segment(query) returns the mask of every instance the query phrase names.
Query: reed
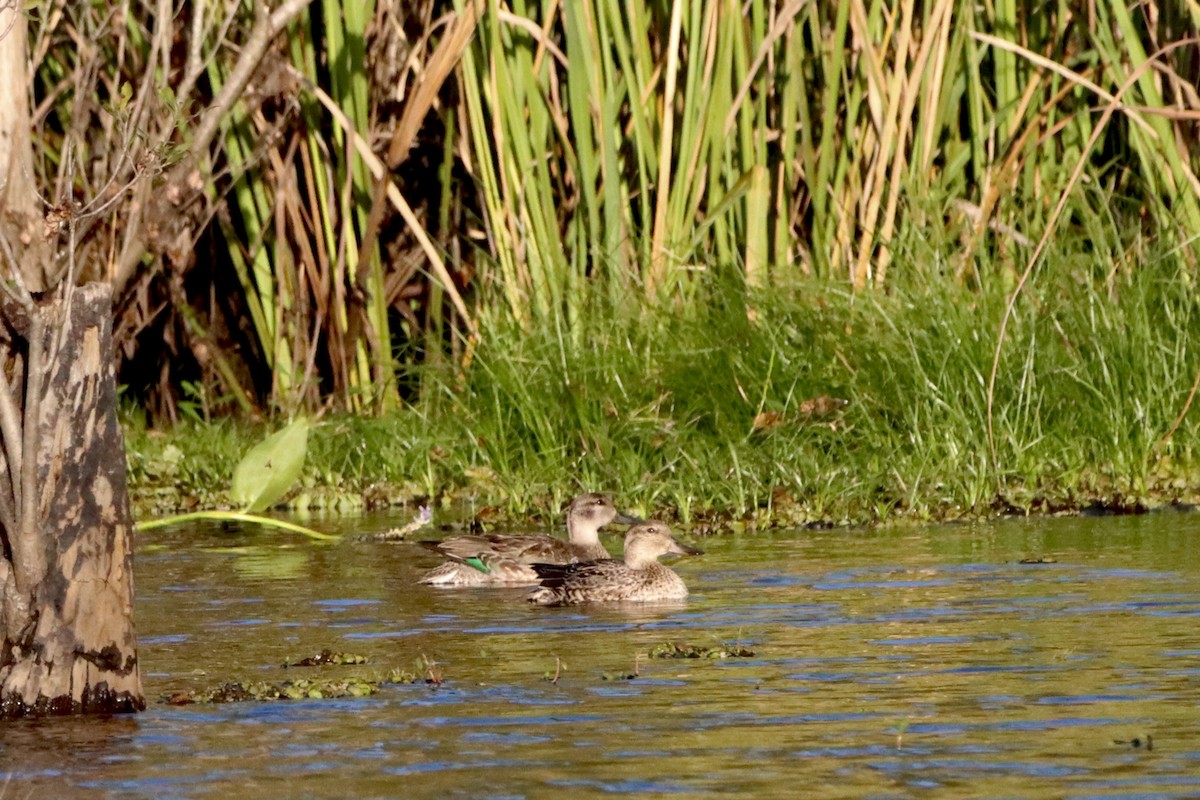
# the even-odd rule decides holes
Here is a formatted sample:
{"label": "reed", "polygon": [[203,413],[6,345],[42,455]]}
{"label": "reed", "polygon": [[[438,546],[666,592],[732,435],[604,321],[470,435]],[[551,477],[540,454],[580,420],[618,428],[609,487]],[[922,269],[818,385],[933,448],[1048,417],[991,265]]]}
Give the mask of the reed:
{"label": "reed", "polygon": [[[470,144],[492,241],[484,287],[495,287],[499,310],[526,326],[563,318],[569,326],[595,297],[626,305],[634,292],[688,298],[701,271],[737,269],[751,286],[770,286],[800,273],[847,281],[856,288],[886,287],[897,241],[930,235],[947,244],[957,281],[985,282],[980,263],[1014,264],[1052,222],[1051,208],[1064,195],[1067,215],[1092,228],[1114,224],[1092,191],[1077,188],[1071,169],[1080,163],[1084,184],[1137,200],[1167,236],[1196,228],[1199,199],[1193,124],[1199,110],[1178,50],[1196,51],[1194,20],[1160,17],[1153,8],[1108,8],[1091,16],[1075,3],[1033,7],[1011,0],[985,5],[951,2],[674,2],[662,4],[600,0],[571,4],[528,2],[510,10],[489,3],[463,70]],[[1085,150],[1099,117],[1097,110],[1125,85],[1117,123]]]}
{"label": "reed", "polygon": [[[385,276],[378,246],[360,253],[369,209],[365,203],[374,183],[353,139],[371,132],[365,61],[366,28],[371,16],[371,4],[314,4],[288,37],[290,66],[278,63],[272,79],[296,87],[299,119],[288,117],[296,109],[253,109],[247,104],[239,105],[223,126],[225,163],[232,176],[231,217],[221,225],[271,383],[269,398],[276,408],[289,413],[319,404],[327,392],[345,408],[362,411],[388,409],[396,400]],[[215,92],[222,84],[219,61],[209,67],[209,81]],[[331,118],[317,97],[326,98],[343,113]],[[323,372],[328,386],[319,387]]]}

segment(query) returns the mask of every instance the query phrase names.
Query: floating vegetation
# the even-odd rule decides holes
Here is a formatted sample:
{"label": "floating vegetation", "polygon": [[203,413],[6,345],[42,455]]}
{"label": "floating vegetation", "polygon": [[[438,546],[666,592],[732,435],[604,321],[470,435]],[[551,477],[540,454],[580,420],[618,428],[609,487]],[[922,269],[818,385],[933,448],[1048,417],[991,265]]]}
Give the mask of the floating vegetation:
{"label": "floating vegetation", "polygon": [[444,678],[440,663],[429,658],[426,654],[422,653],[416,662],[416,667],[424,671],[426,676],[425,683],[435,687],[442,685]]}
{"label": "floating vegetation", "polygon": [[281,665],[285,668],[292,667],[309,667],[329,665],[355,665],[368,663],[368,658],[362,655],[337,652],[325,649],[316,655],[294,660],[288,659]]}
{"label": "floating vegetation", "polygon": [[253,701],[318,699],[332,699],[350,697],[364,697],[377,693],[384,685],[419,682],[414,674],[397,670],[380,680],[370,680],[359,677],[313,680],[299,679],[277,683],[261,681],[244,684],[240,682],[228,682],[212,688],[166,694],[161,697],[161,702],[169,705],[214,704]]}
{"label": "floating vegetation", "polygon": [[1154,749],[1152,736],[1146,732],[1145,734],[1137,735],[1128,740],[1118,739],[1114,739],[1113,744],[1130,748],[1135,750],[1143,748],[1148,751],[1152,751]]}
{"label": "floating vegetation", "polygon": [[640,676],[640,661],[642,657],[640,653],[635,653],[633,669],[632,673],[613,673],[605,672],[600,675],[603,681],[625,681],[632,680]]}
{"label": "floating vegetation", "polygon": [[394,527],[384,531],[366,535],[360,538],[381,541],[402,541],[409,535],[429,525],[432,521],[432,514],[431,507],[427,505],[419,506],[418,514],[410,522],[398,527]]}
{"label": "floating vegetation", "polygon": [[739,645],[735,646],[704,647],[675,642],[667,642],[656,646],[649,651],[650,658],[669,659],[717,659],[754,657],[754,651]]}
{"label": "floating vegetation", "polygon": [[560,657],[555,656],[555,668],[552,674],[548,669],[543,675],[542,680],[553,684],[557,684],[561,676],[561,673],[566,670],[566,666],[562,661]]}

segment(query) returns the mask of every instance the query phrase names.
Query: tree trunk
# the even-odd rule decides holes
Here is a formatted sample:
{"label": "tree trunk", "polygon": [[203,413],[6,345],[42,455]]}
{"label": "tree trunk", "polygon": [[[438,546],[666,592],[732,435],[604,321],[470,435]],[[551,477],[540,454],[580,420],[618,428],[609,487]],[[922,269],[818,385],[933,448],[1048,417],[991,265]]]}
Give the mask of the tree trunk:
{"label": "tree trunk", "polygon": [[117,419],[111,327],[111,289],[102,283],[61,288],[43,301],[8,293],[0,303],[0,356],[5,380],[0,386],[0,530],[3,534],[3,558],[0,562],[0,619],[4,639],[0,654],[0,718],[34,715],[129,712],[144,709],[132,616],[131,521],[127,495],[123,438]]}
{"label": "tree trunk", "polygon": [[30,117],[28,96],[29,86],[26,63],[27,59],[27,25],[20,4],[0,1],[0,75],[5,76],[0,82],[0,208],[4,208],[6,199],[12,199],[6,204],[13,209],[20,208],[25,211],[38,208],[33,172]]}
{"label": "tree trunk", "polygon": [[42,291],[48,287],[46,268],[53,267],[52,250],[46,236],[42,205],[37,193],[34,170],[29,99],[30,80],[27,67],[27,23],[22,4],[8,0],[0,0],[0,237],[19,254],[25,285],[30,291]]}
{"label": "tree trunk", "polygon": [[[128,712],[144,709],[132,615],[131,530],[122,435],[117,421],[111,319],[111,286],[94,284],[76,287],[76,216],[80,211],[71,195],[51,199],[60,206],[49,210],[38,194],[31,132],[27,26],[23,2],[0,0],[0,719],[31,715]],[[115,282],[119,289],[142,263],[154,231],[180,233],[181,208],[203,193],[198,165],[206,163],[222,120],[244,92],[272,40],[313,0],[281,0],[273,12],[260,2],[256,22],[219,94],[197,119],[188,152],[144,205],[134,204],[124,224],[132,231],[120,252]],[[174,3],[158,2],[156,46],[172,47]],[[167,144],[173,133],[156,129],[146,135],[153,149]],[[134,185],[132,174],[110,174],[107,186]],[[198,59],[184,83],[200,77],[204,67]],[[190,235],[162,239],[190,247]],[[141,160],[117,158],[127,171]],[[74,177],[67,173],[63,185],[74,186]],[[110,201],[93,198],[104,209]]]}

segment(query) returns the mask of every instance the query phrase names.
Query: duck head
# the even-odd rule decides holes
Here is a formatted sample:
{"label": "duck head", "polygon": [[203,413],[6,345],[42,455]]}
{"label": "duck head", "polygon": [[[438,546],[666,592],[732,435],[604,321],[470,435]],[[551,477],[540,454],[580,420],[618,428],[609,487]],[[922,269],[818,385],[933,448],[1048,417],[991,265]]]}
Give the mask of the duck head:
{"label": "duck head", "polygon": [[614,521],[621,524],[634,524],[642,520],[620,513],[609,498],[605,495],[597,493],[587,493],[577,496],[567,507],[566,514],[568,533],[571,541],[578,542],[597,540],[599,528]]}
{"label": "duck head", "polygon": [[664,523],[652,520],[639,523],[630,528],[626,535],[624,552],[626,564],[635,567],[657,560],[660,556],[669,554],[688,555],[700,555],[704,551],[682,543],[675,539],[669,527]]}

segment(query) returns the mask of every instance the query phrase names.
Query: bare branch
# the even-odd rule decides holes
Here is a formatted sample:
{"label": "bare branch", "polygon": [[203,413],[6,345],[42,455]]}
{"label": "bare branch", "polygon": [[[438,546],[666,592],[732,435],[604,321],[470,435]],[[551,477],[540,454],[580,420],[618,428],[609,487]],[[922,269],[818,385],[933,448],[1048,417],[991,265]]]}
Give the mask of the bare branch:
{"label": "bare branch", "polygon": [[[191,188],[192,176],[196,169],[208,159],[209,151],[223,121],[241,96],[275,36],[290,24],[313,0],[286,0],[273,12],[268,13],[264,6],[259,7],[258,18],[248,38],[241,48],[241,53],[221,90],[201,117],[195,129],[188,156],[173,168],[167,180],[168,185]],[[158,188],[143,184],[138,187],[138,201],[143,213],[133,215],[126,226],[126,235],[110,281],[114,291],[119,294],[135,273],[148,247],[145,218],[172,201],[157,193]]]}
{"label": "bare branch", "polygon": [[[147,100],[156,83],[153,78],[155,70],[159,69],[158,59],[168,57],[173,31],[173,9],[171,0],[157,0],[156,4],[154,33],[138,93],[129,117],[129,131],[145,130],[144,116],[149,112]],[[111,171],[110,181],[118,179],[125,169],[125,162],[129,161],[135,151],[135,147],[125,147],[120,150],[117,163]]]}
{"label": "bare branch", "polygon": [[31,315],[28,343],[29,351],[26,366],[26,395],[25,399],[22,448],[25,455],[20,474],[22,501],[19,513],[19,528],[13,537],[14,575],[18,592],[27,597],[44,576],[46,567],[45,552],[40,527],[38,477],[39,420],[41,411],[43,382],[47,369],[44,350],[47,309],[40,309]]}
{"label": "bare branch", "polygon": [[11,539],[17,532],[17,510],[20,501],[17,492],[20,486],[13,478],[20,474],[21,456],[21,435],[17,412],[17,405],[6,374],[8,358],[13,353],[6,347],[0,347],[0,439],[3,443],[7,468],[0,480],[0,519],[11,550]]}
{"label": "bare branch", "polygon": [[[0,494],[5,495],[5,500],[11,498],[12,520],[3,520],[10,539],[18,535],[16,520],[22,501],[20,476],[23,468],[23,440],[18,408],[19,402],[8,380],[5,369],[7,364],[0,361],[0,440],[3,444],[7,461],[7,478],[0,487]],[[34,306],[31,296],[20,281],[21,274],[7,238],[0,236],[0,249],[10,262],[9,274],[13,276],[17,289],[12,288],[7,281],[0,281],[0,287],[10,300],[24,309],[27,314],[32,314]],[[21,384],[18,375],[17,386]]]}
{"label": "bare branch", "polygon": [[22,306],[28,313],[32,314],[34,303],[31,295],[23,280],[19,262],[8,239],[0,235],[0,249],[7,259],[11,271],[9,276],[15,286],[10,286],[7,280],[0,280],[0,290],[15,302]]}
{"label": "bare branch", "polygon": [[0,362],[0,439],[3,443],[8,470],[5,479],[0,484],[0,502],[7,502],[10,506],[11,519],[1,519],[10,537],[17,535],[16,516],[21,506],[21,486],[19,478],[22,472],[23,457],[22,438],[17,399],[8,380],[5,370],[6,364]]}
{"label": "bare branch", "polygon": [[207,5],[206,0],[195,0],[192,5],[192,25],[189,35],[188,50],[183,77],[175,92],[176,98],[181,107],[186,104],[197,79],[203,71],[202,51]]}
{"label": "bare branch", "polygon": [[249,37],[242,47],[242,53],[221,90],[202,117],[194,135],[190,151],[193,158],[199,159],[206,155],[221,122],[244,92],[272,40],[310,4],[313,0],[286,0],[274,12],[268,13],[264,6],[259,6],[258,17]]}

